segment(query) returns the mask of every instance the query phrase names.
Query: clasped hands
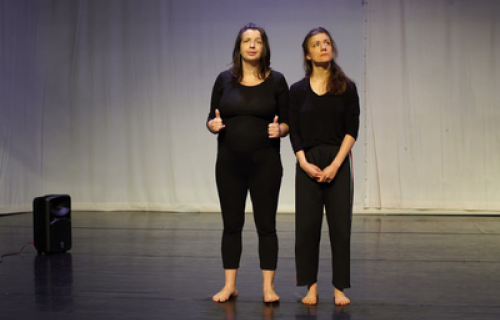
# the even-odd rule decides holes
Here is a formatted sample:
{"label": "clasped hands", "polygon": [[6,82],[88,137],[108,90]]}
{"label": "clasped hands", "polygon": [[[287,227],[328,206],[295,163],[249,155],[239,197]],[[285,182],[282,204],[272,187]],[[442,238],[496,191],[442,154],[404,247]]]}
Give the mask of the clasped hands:
{"label": "clasped hands", "polygon": [[320,183],[330,183],[334,179],[339,168],[336,164],[333,163],[326,167],[322,170],[314,164],[305,161],[302,163],[300,163],[300,167],[307,173],[309,177],[315,180]]}
{"label": "clasped hands", "polygon": [[[217,108],[215,111],[215,118],[211,119],[208,123],[208,127],[211,132],[214,133],[219,133],[225,126],[222,120],[220,114],[220,112]],[[278,121],[278,116],[275,116],[273,122],[268,125],[268,132],[269,138],[280,138],[281,136],[281,130],[280,125]]]}

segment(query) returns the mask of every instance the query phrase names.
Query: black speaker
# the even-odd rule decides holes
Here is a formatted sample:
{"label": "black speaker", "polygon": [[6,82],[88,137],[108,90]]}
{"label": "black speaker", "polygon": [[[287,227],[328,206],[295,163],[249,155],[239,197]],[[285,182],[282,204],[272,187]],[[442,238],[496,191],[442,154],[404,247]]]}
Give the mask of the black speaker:
{"label": "black speaker", "polygon": [[34,245],[39,254],[45,253],[49,254],[54,253],[63,253],[71,249],[72,242],[71,227],[71,199],[69,195],[47,195],[35,198],[33,202]]}

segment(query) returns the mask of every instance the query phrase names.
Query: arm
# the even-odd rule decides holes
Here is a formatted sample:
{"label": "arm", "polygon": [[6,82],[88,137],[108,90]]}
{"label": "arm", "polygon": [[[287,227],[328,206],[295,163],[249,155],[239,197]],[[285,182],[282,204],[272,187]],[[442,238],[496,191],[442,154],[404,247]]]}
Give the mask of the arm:
{"label": "arm", "polygon": [[360,112],[359,99],[356,88],[355,83],[348,83],[348,92],[346,92],[346,98],[347,109],[344,120],[346,131],[346,133],[343,139],[338,153],[330,165],[324,169],[321,178],[317,181],[322,182],[331,182],[334,178],[338,170],[351,150],[356,140],[359,128],[359,118]]}
{"label": "arm", "polygon": [[207,120],[206,126],[209,131],[215,134],[221,131],[225,127],[220,116],[219,106],[222,93],[222,89],[223,83],[222,74],[219,74],[214,84],[211,98],[210,111],[208,115]]}
{"label": "arm", "polygon": [[284,123],[280,123],[280,137],[285,137],[287,136],[289,132],[289,128],[288,124]]}
{"label": "arm", "polygon": [[290,140],[298,162],[300,167],[309,177],[313,179],[318,180],[321,174],[321,169],[315,165],[308,162],[304,151],[303,142],[301,136],[299,116],[300,116],[301,90],[300,85],[293,85],[290,91],[290,106],[289,110],[290,136]]}
{"label": "arm", "polygon": [[330,165],[324,168],[318,181],[319,182],[331,182],[334,178],[340,167],[351,150],[356,140],[350,135],[346,134],[342,142],[339,150],[336,156]]}
{"label": "arm", "polygon": [[296,157],[302,170],[303,170],[307,173],[309,177],[318,181],[321,177],[322,173],[321,169],[315,165],[308,162],[305,156],[305,152],[303,150],[299,150],[301,151],[296,152]]}
{"label": "arm", "polygon": [[[289,126],[290,140],[294,153],[297,155],[298,152],[304,150],[304,146],[303,141],[301,136],[300,123],[300,105],[302,100],[301,97],[301,88],[299,83],[293,85],[290,89],[289,96],[289,101],[288,120]],[[297,157],[298,161],[300,159]]]}
{"label": "arm", "polygon": [[279,89],[278,101],[279,121],[280,121],[279,126],[279,137],[286,137],[289,132],[289,119],[290,95],[288,85],[283,75],[280,79],[277,85]]}

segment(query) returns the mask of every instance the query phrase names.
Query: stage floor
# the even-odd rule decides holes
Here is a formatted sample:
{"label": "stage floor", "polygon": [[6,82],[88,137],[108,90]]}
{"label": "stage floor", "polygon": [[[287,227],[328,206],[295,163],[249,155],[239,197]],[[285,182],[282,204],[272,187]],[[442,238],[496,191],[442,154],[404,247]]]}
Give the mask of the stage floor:
{"label": "stage floor", "polygon": [[[238,278],[239,297],[226,303],[213,303],[210,297],[224,285],[220,254],[221,216],[215,213],[103,212],[72,212],[73,247],[68,253],[46,256],[38,255],[33,245],[28,245],[20,255],[5,257],[0,265],[0,311],[2,319],[63,319],[67,320],[130,319],[356,319],[500,319],[500,217],[432,216],[397,216],[355,215],[353,219],[351,276],[352,288],[345,291],[353,303],[345,308],[334,308],[332,295],[329,240],[324,223],[319,278],[319,305],[307,308],[299,302],[307,289],[294,286],[294,215],[278,214],[277,223],[280,251],[275,287],[282,300],[277,306],[262,303],[261,278],[257,253],[257,240],[252,214],[246,217],[242,262]],[[17,251],[26,243],[33,241],[32,213],[0,216],[0,255]]]}

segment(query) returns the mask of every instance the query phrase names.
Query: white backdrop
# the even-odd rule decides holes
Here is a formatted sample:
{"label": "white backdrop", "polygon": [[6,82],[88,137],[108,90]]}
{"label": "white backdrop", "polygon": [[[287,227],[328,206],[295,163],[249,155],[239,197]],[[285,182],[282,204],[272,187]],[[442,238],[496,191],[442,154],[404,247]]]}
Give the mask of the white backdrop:
{"label": "white backdrop", "polygon": [[366,83],[367,147],[368,181],[364,206],[372,208],[407,208],[500,211],[500,1],[486,0],[421,0],[417,1],[369,0],[367,4],[367,79]]}
{"label": "white backdrop", "polygon": [[[228,68],[237,31],[246,23],[252,21],[264,27],[270,39],[272,67],[285,75],[289,85],[303,77],[300,45],[306,33],[313,27],[322,26],[330,30],[340,50],[339,63],[348,75],[356,81],[362,104],[360,136],[354,148],[355,182],[355,212],[379,208],[419,209],[500,210],[499,153],[500,148],[498,79],[499,71],[499,6],[495,0],[438,1],[344,0],[253,0],[116,0],[98,1],[0,0],[0,213],[30,211],[32,198],[49,193],[71,194],[73,210],[219,211],[214,176],[217,138],[204,128],[212,85],[218,73]],[[294,194],[294,157],[287,138],[282,145],[284,173],[279,212],[293,212]]]}

